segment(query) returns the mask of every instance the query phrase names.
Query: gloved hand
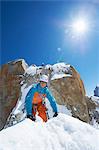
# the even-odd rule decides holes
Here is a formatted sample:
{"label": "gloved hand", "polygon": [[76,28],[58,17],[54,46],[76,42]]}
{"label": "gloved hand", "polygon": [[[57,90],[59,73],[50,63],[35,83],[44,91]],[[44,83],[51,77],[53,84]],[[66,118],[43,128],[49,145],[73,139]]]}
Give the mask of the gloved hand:
{"label": "gloved hand", "polygon": [[58,115],[58,113],[56,111],[53,116],[53,117],[57,117]]}
{"label": "gloved hand", "polygon": [[27,118],[31,119],[33,121],[37,120],[36,119],[33,115],[27,115]]}

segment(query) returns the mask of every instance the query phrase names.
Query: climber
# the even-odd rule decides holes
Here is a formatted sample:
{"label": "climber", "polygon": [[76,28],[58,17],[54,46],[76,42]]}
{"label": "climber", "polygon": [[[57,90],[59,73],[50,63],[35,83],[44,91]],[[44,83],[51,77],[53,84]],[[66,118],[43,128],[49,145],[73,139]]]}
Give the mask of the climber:
{"label": "climber", "polygon": [[42,75],[40,78],[39,83],[38,83],[31,88],[28,93],[25,100],[25,105],[27,113],[27,118],[29,118],[34,121],[36,120],[36,115],[38,111],[38,116],[40,116],[43,120],[45,123],[48,119],[47,114],[46,99],[45,99],[46,97],[49,101],[54,113],[53,117],[57,117],[58,114],[56,102],[55,98],[54,98],[49,90],[47,85],[48,81],[48,76],[46,75]]}

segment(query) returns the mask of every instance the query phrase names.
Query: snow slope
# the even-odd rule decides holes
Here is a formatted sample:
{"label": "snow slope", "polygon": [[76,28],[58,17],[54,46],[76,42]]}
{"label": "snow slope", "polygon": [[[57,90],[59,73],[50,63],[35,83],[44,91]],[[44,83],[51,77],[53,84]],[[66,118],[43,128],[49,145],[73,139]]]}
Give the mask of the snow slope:
{"label": "snow slope", "polygon": [[47,123],[43,123],[40,119],[38,122],[33,122],[29,119],[26,119],[22,122],[18,123],[18,124],[3,130],[0,133],[0,150],[99,150],[99,130],[98,130],[83,122],[70,116],[60,113],[57,118],[54,118],[50,119]]}

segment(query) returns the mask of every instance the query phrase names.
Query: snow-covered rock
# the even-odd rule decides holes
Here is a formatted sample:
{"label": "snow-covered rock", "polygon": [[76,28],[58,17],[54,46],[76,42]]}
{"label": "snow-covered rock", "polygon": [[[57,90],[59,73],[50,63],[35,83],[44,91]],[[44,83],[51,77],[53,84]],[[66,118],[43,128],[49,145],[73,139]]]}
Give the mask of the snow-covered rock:
{"label": "snow-covered rock", "polygon": [[90,123],[95,127],[99,129],[99,97],[93,96],[91,96],[88,102],[89,104],[88,105],[89,113],[91,120],[91,122]]}
{"label": "snow-covered rock", "polygon": [[[4,88],[0,89],[0,93],[4,93],[1,98],[0,105],[0,109],[2,113],[2,115],[0,112],[0,129],[4,127],[4,125],[9,123],[10,120],[12,126],[13,119],[15,121],[14,122],[22,120],[25,115],[23,115],[25,111],[24,108],[24,104],[26,95],[31,86],[39,81],[39,77],[43,74],[48,74],[50,83],[48,85],[58,104],[63,105],[68,108],[73,116],[74,116],[84,121],[89,122],[89,118],[86,101],[85,100],[85,90],[83,82],[81,79],[79,74],[74,67],[70,65],[63,62],[61,63],[57,63],[53,65],[48,64],[47,66],[43,64],[40,66],[33,65],[29,66],[26,63],[23,59],[19,59],[14,61],[13,61],[6,64],[1,68],[1,72],[2,84]],[[7,119],[7,123],[6,122]]]}
{"label": "snow-covered rock", "polygon": [[21,94],[20,91],[21,93],[21,84],[20,84],[23,79],[22,80],[23,75],[25,72],[25,71],[28,67],[28,66],[24,60],[25,59],[17,59],[19,60],[12,61],[6,64],[2,65],[2,67],[0,69],[0,87],[3,87],[1,88],[0,89],[0,131],[3,128],[8,117],[11,112],[11,111],[15,106]]}
{"label": "snow-covered rock", "polygon": [[91,96],[92,101],[97,102],[95,103],[99,104],[99,97],[95,96]]}

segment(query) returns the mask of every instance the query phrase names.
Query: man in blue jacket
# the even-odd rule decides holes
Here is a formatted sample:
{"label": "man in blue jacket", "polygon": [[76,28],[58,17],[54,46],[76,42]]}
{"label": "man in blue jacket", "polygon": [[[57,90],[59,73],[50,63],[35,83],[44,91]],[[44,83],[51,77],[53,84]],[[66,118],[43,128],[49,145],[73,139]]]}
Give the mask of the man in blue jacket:
{"label": "man in blue jacket", "polygon": [[54,112],[54,116],[52,117],[56,117],[58,115],[56,101],[54,97],[52,95],[47,86],[48,80],[48,76],[46,75],[42,75],[40,78],[40,82],[32,87],[28,93],[26,97],[26,101],[25,99],[26,104],[27,118],[29,118],[34,121],[35,121],[36,118],[35,118],[37,111],[38,113],[38,115],[42,118],[45,123],[48,119],[46,111],[47,111],[45,100],[45,97],[47,97]]}

